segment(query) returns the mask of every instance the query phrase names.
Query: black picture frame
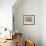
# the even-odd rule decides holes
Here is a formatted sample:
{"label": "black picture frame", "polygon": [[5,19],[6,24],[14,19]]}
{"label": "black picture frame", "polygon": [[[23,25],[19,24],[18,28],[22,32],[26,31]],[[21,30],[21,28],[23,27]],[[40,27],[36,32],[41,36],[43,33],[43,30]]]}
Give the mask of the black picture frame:
{"label": "black picture frame", "polygon": [[23,15],[23,24],[26,25],[35,25],[35,15]]}

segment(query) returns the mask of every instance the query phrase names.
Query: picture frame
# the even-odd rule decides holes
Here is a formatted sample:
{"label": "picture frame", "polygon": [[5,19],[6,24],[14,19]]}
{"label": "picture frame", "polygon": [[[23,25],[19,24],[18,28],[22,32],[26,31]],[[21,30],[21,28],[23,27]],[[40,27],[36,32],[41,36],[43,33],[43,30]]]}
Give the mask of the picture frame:
{"label": "picture frame", "polygon": [[35,15],[23,15],[23,24],[26,25],[34,25],[35,23]]}

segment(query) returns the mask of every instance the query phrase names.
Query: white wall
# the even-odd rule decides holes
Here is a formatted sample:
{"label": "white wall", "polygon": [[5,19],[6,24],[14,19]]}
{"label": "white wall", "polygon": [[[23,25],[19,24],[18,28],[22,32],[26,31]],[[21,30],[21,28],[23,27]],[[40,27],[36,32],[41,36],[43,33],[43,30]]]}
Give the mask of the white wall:
{"label": "white wall", "polygon": [[[15,27],[19,32],[23,32],[24,36],[27,37],[27,34],[28,34],[28,39],[30,37],[30,38],[33,38],[37,42],[37,45],[39,46],[39,43],[42,44],[41,46],[46,46],[46,0],[41,0],[41,2],[40,2],[40,0],[32,0],[32,1],[31,0],[29,1],[29,0],[25,0],[24,2],[22,1],[19,5],[20,6],[16,5],[17,3],[14,5],[13,11],[15,16]],[[23,16],[24,14],[29,14],[30,15],[30,14],[35,14],[36,21],[35,21],[36,22],[35,25],[23,25]],[[40,41],[39,41],[41,39],[41,43],[40,43]],[[40,3],[41,3],[41,6],[40,6]],[[34,3],[36,3],[35,5]],[[18,1],[18,2],[20,2]],[[28,1],[26,2],[26,1]],[[32,9],[32,8],[34,8]],[[40,24],[40,23],[42,23]],[[39,34],[37,35],[37,34]],[[31,35],[29,36],[29,35]],[[41,35],[41,37],[40,36]],[[20,5],[21,4],[21,5]],[[37,9],[37,10],[36,10]],[[40,11],[41,11],[41,12]],[[41,14],[40,14],[41,13]],[[31,36],[31,37],[30,36]]]}
{"label": "white wall", "polygon": [[[15,28],[19,31],[17,32],[22,32],[24,35],[23,34],[24,38],[28,37],[26,38],[31,39],[35,41],[36,45],[37,46],[41,46],[41,0],[23,0],[23,2],[21,2],[19,6],[16,7],[16,5],[14,5],[13,9],[15,20]],[[23,25],[23,15],[35,15],[35,25]]]}
{"label": "white wall", "polygon": [[41,37],[42,39],[41,38],[42,42],[42,46],[46,46],[46,0],[42,0],[41,3]]}
{"label": "white wall", "polygon": [[12,28],[12,7],[16,1],[17,0],[0,0],[0,27],[6,27],[10,29]]}

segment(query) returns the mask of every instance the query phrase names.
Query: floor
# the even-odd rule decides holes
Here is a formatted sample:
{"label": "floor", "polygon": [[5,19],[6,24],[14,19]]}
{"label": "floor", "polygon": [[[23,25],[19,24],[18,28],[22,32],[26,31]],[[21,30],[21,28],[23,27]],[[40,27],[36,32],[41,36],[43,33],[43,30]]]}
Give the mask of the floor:
{"label": "floor", "polygon": [[1,46],[16,46],[15,41],[15,39],[11,40],[5,40],[7,41],[1,44],[3,45],[0,45]]}
{"label": "floor", "polygon": [[[13,40],[5,40],[7,41],[2,44],[0,46],[16,46],[16,39],[11,39]],[[24,46],[24,44],[22,42],[20,46]],[[18,45],[17,44],[17,46],[18,46]]]}

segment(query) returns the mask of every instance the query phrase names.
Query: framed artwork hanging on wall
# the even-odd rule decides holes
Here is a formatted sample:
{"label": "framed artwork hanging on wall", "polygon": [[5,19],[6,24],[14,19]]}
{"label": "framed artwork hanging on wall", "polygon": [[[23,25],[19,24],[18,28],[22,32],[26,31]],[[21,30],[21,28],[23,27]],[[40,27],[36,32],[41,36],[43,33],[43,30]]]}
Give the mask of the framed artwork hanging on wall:
{"label": "framed artwork hanging on wall", "polygon": [[35,23],[35,15],[23,15],[23,24],[26,25],[34,25]]}

